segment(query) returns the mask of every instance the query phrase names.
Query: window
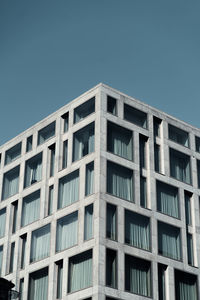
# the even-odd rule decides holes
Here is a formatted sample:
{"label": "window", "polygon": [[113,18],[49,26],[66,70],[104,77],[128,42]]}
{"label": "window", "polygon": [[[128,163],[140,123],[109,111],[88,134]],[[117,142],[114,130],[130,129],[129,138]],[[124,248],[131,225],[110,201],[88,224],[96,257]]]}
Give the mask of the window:
{"label": "window", "polygon": [[187,233],[187,246],[188,260],[188,264],[194,266],[194,256],[193,243],[193,239],[192,234]]}
{"label": "window", "polygon": [[185,213],[186,225],[192,225],[192,221],[191,206],[191,200],[192,194],[188,193],[190,192],[185,191],[184,193],[185,199]]}
{"label": "window", "polygon": [[125,104],[124,105],[124,119],[125,119],[130,122],[136,125],[144,128],[147,129],[147,115],[146,113],[135,108],[129,105]]}
{"label": "window", "polygon": [[200,152],[200,137],[195,136],[196,152]]}
{"label": "window", "polygon": [[159,300],[166,300],[166,278],[165,280],[167,267],[166,265],[158,264],[158,288]]}
{"label": "window", "polygon": [[92,249],[88,251],[84,252],[70,258],[69,261],[68,282],[68,292],[73,292],[92,286],[93,267],[92,266]]}
{"label": "window", "polygon": [[63,152],[62,167],[63,169],[67,167],[68,152],[68,140],[67,140],[63,142]]}
{"label": "window", "polygon": [[179,218],[179,205],[178,192],[178,188],[175,187],[171,185],[158,181],[156,181],[157,197],[157,210],[162,213],[168,215],[172,217]]}
{"label": "window", "polygon": [[133,202],[133,171],[127,168],[117,164],[108,161],[107,164],[107,193],[109,193],[117,197]]}
{"label": "window", "polygon": [[154,167],[156,172],[160,173],[161,171],[161,166],[160,151],[160,145],[159,145],[155,143],[154,144]]}
{"label": "window", "polygon": [[117,210],[116,206],[111,204],[107,203],[107,207],[106,224],[106,237],[111,239],[113,240],[117,240]]}
{"label": "window", "polygon": [[15,250],[15,242],[13,242],[12,244],[11,242],[10,254],[9,269],[9,273],[12,273],[13,271],[14,264]]}
{"label": "window", "polygon": [[31,262],[32,262],[43,259],[48,256],[49,256],[50,242],[50,226],[49,224],[47,225],[42,227],[32,232],[31,248],[30,261]]}
{"label": "window", "polygon": [[141,295],[142,296],[151,297],[151,266],[150,262],[145,260],[134,257],[129,255],[125,255],[125,290],[135,294]]}
{"label": "window", "polygon": [[143,168],[147,168],[147,143],[148,139],[147,137],[140,134],[139,137],[139,152],[140,166],[141,170]]}
{"label": "window", "polygon": [[153,122],[154,134],[154,139],[156,137],[160,137],[160,129],[162,120],[154,116],[153,118]]}
{"label": "window", "polygon": [[7,199],[7,198],[12,196],[18,193],[19,183],[19,175],[20,167],[18,166],[4,174],[3,185],[3,187],[2,200]]}
{"label": "window", "polygon": [[54,176],[55,164],[55,151],[56,145],[54,144],[48,147],[49,148],[50,156],[50,177]]}
{"label": "window", "polygon": [[48,203],[48,213],[47,211],[48,216],[52,214],[53,208],[54,191],[54,185],[51,185],[49,188]]}
{"label": "window", "polygon": [[64,126],[64,132],[67,132],[68,131],[69,123],[69,112],[66,113],[61,116],[63,120],[64,124],[63,128]]}
{"label": "window", "polygon": [[88,240],[92,238],[93,236],[93,204],[86,206],[85,209],[84,226],[84,240]]}
{"label": "window", "polygon": [[22,227],[27,225],[39,219],[40,211],[40,190],[37,191],[23,198],[22,209],[21,225]]}
{"label": "window", "polygon": [[200,160],[197,160],[197,176],[198,184],[198,188],[200,188]]}
{"label": "window", "polygon": [[17,222],[18,205],[18,201],[16,201],[12,203],[12,233],[15,233],[16,232]]}
{"label": "window", "polygon": [[27,238],[27,234],[25,234],[20,237],[21,241],[21,269],[24,269],[25,265],[25,261],[26,249]]}
{"label": "window", "polygon": [[165,223],[159,222],[158,223],[158,253],[162,255],[173,259],[180,260],[181,260],[181,246],[180,229],[171,225]]}
{"label": "window", "polygon": [[2,269],[3,255],[3,245],[1,245],[0,248],[0,278],[2,274]]}
{"label": "window", "polygon": [[95,97],[94,97],[80,105],[76,108],[74,110],[74,123],[76,123],[85,118],[89,115],[95,112]]}
{"label": "window", "polygon": [[175,270],[175,288],[176,300],[198,300],[197,291],[197,277],[194,275],[184,272],[177,270]]}
{"label": "window", "polygon": [[114,250],[110,249],[106,249],[106,285],[113,288],[117,288],[117,252]]}
{"label": "window", "polygon": [[150,251],[150,229],[149,218],[131,211],[127,210],[125,212],[125,243],[126,243],[132,246],[146,250]]}
{"label": "window", "polygon": [[35,183],[40,181],[42,178],[42,152],[37,155],[26,161],[25,172],[24,184],[24,188],[25,188]]}
{"label": "window", "polygon": [[189,137],[188,132],[185,131],[181,129],[169,124],[168,127],[168,129],[169,139],[184,146],[189,147]]}
{"label": "window", "polygon": [[147,182],[146,177],[140,176],[140,205],[145,208],[147,208]]}
{"label": "window", "polygon": [[110,122],[108,122],[107,127],[107,151],[111,152],[117,155],[130,160],[133,160],[133,146],[132,131],[122,127]]}
{"label": "window", "polygon": [[26,152],[28,152],[32,150],[32,144],[33,136],[32,135],[27,138],[26,148]]}
{"label": "window", "polygon": [[190,157],[187,155],[173,149],[170,149],[170,175],[175,178],[186,183],[191,184],[191,178],[190,161]]}
{"label": "window", "polygon": [[59,260],[61,261],[56,262],[57,274],[57,284],[56,295],[56,299],[61,299],[62,297],[62,289],[63,273],[63,260]]}
{"label": "window", "polygon": [[94,187],[94,162],[90,162],[90,163],[86,165],[86,172],[85,179],[86,177],[85,186],[85,196],[87,196],[93,193]]}
{"label": "window", "polygon": [[74,133],[73,138],[73,161],[79,160],[80,159],[86,155],[90,153],[94,152],[94,122],[90,124],[81,129]]}
{"label": "window", "polygon": [[13,147],[6,151],[5,156],[5,165],[6,165],[17,159],[19,156],[20,158],[21,152],[21,142],[19,143]]}
{"label": "window", "polygon": [[52,123],[48,125],[40,130],[39,129],[38,136],[38,145],[40,145],[44,143],[46,141],[51,138],[55,135],[55,122],[52,122]]}
{"label": "window", "polygon": [[19,300],[23,300],[24,285],[24,278],[22,278],[20,279],[19,288]]}
{"label": "window", "polygon": [[0,152],[0,168],[1,166],[1,158],[2,154]]}
{"label": "window", "polygon": [[77,244],[78,224],[78,213],[77,211],[64,217],[58,220],[57,223],[56,243],[56,252],[66,249],[73,246],[73,245]]}
{"label": "window", "polygon": [[117,115],[117,106],[116,101],[117,103],[116,99],[110,96],[107,96],[107,112],[108,112],[114,115]]}
{"label": "window", "polygon": [[0,211],[0,238],[2,238],[5,234],[6,217],[6,208],[2,209]]}
{"label": "window", "polygon": [[59,189],[58,204],[58,208],[62,208],[71,204],[79,200],[79,170],[77,170],[67,175],[59,180]]}
{"label": "window", "polygon": [[47,300],[48,298],[48,268],[44,268],[30,274],[29,277],[28,300]]}

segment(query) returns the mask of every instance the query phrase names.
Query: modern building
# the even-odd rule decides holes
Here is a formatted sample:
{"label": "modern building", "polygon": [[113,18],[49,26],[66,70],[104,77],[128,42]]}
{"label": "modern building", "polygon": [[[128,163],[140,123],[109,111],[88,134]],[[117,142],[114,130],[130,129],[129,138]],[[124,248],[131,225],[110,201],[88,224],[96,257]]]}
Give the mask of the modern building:
{"label": "modern building", "polygon": [[21,293],[20,300],[52,300],[56,299],[119,300],[140,300],[149,298],[163,300],[198,300],[200,292],[200,130],[103,84],[99,84],[95,87],[0,147],[1,158],[0,171],[0,273],[2,277],[12,281]]}

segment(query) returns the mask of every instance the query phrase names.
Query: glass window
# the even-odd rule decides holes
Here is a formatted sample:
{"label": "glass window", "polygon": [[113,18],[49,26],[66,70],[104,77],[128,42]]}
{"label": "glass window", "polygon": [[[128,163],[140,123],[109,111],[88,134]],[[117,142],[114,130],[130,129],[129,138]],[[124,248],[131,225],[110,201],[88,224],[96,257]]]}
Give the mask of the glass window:
{"label": "glass window", "polygon": [[140,176],[140,205],[145,208],[147,208],[147,182],[146,177]]}
{"label": "glass window", "polygon": [[140,134],[139,137],[139,152],[140,164],[140,168],[142,168],[146,169],[147,167],[147,145],[148,139],[147,137]]}
{"label": "glass window", "polygon": [[155,143],[154,144],[154,167],[156,172],[160,173],[161,171],[161,165],[160,150],[160,145],[159,145]]}
{"label": "glass window", "polygon": [[198,188],[200,188],[200,160],[197,160],[197,178],[198,184]]}
{"label": "glass window", "polygon": [[25,170],[24,187],[25,188],[37,182],[41,181],[42,177],[42,152],[37,155],[26,161]]}
{"label": "glass window", "polygon": [[178,192],[178,188],[175,187],[171,185],[164,183],[165,182],[156,181],[157,197],[157,210],[162,213],[176,218],[179,218],[179,203]]}
{"label": "glass window", "polygon": [[18,193],[19,183],[19,176],[20,166],[18,166],[4,174],[3,184],[3,188],[2,199],[3,200],[14,195]]}
{"label": "glass window", "polygon": [[25,234],[20,237],[21,241],[21,269],[24,269],[25,265],[25,261],[26,249],[27,238],[27,234]]}
{"label": "glass window", "polygon": [[1,245],[0,248],[0,277],[2,274],[2,269],[3,255],[3,245]]}
{"label": "glass window", "polygon": [[106,285],[113,288],[117,288],[117,252],[114,250],[110,249],[106,249]]}
{"label": "glass window", "polygon": [[148,261],[134,257],[129,255],[125,255],[125,290],[135,294],[141,295],[142,296],[151,297],[151,263]]}
{"label": "glass window", "polygon": [[122,127],[110,122],[108,122],[107,127],[107,151],[109,151],[124,158],[131,160],[133,160],[133,146],[132,131]]}
{"label": "glass window", "polygon": [[91,250],[84,252],[70,258],[69,261],[68,282],[68,292],[73,292],[92,286],[93,269],[92,264],[92,250]]}
{"label": "glass window", "polygon": [[166,274],[167,266],[162,264],[158,264],[158,288],[159,300],[166,300]]}
{"label": "glass window", "polygon": [[5,234],[6,217],[6,208],[2,209],[0,211],[0,238],[2,238]]}
{"label": "glass window", "polygon": [[38,136],[38,145],[40,145],[44,143],[46,141],[51,138],[55,135],[55,127],[56,123],[54,122],[52,122],[52,123],[48,125],[40,130],[39,129]]}
{"label": "glass window", "polygon": [[59,189],[58,204],[58,208],[62,208],[71,204],[79,200],[79,170],[77,170],[63,177],[59,180]]}
{"label": "glass window", "polygon": [[185,199],[185,211],[186,225],[192,225],[192,221],[191,206],[191,200],[192,194],[188,193],[190,192],[185,191],[184,193]]}
{"label": "glass window", "polygon": [[125,119],[130,122],[138,126],[142,127],[146,129],[147,127],[147,115],[146,113],[135,108],[129,105],[125,104],[124,105],[124,119]]}
{"label": "glass window", "polygon": [[154,137],[160,137],[160,129],[162,120],[154,116],[153,119],[153,123],[154,133]]}
{"label": "glass window", "polygon": [[22,227],[27,225],[39,219],[40,211],[40,190],[37,191],[23,198],[22,210],[21,225]]}
{"label": "glass window", "polygon": [[84,226],[84,240],[88,240],[92,238],[93,236],[93,204],[86,206],[85,209]]}
{"label": "glass window", "polygon": [[177,270],[175,270],[175,288],[176,300],[198,300],[197,291],[197,278],[195,275],[184,272]]}
{"label": "glass window", "polygon": [[181,152],[177,151],[173,149],[170,149],[170,175],[175,178],[181,181],[186,183],[191,184],[191,178],[190,161],[190,157],[187,155]]}
{"label": "glass window", "polygon": [[32,144],[33,136],[32,135],[27,138],[26,148],[26,152],[28,152],[32,150]]}
{"label": "glass window", "polygon": [[86,165],[86,172],[85,179],[86,177],[85,186],[85,196],[87,196],[93,193],[94,191],[94,163],[93,161],[91,162],[90,163]]}
{"label": "glass window", "polygon": [[107,112],[108,112],[114,115],[117,115],[117,103],[116,99],[110,96],[107,96]]}
{"label": "glass window", "polygon": [[5,156],[5,165],[6,165],[17,159],[19,156],[20,158],[21,152],[21,142],[19,143],[13,147],[6,151]]}
{"label": "glass window", "polygon": [[30,274],[29,277],[28,300],[47,300],[48,298],[48,268],[44,268]]}
{"label": "glass window", "polygon": [[169,139],[180,144],[184,146],[189,147],[189,137],[188,132],[185,131],[181,129],[169,124],[168,127],[168,129]]}
{"label": "glass window", "polygon": [[132,246],[146,250],[150,251],[150,229],[149,218],[131,211],[127,210],[125,212],[125,243],[126,243]]}
{"label": "glass window", "polygon": [[50,224],[47,225],[42,227],[32,232],[31,247],[30,262],[38,261],[39,260],[43,259],[48,256],[49,256],[50,246]]}
{"label": "glass window", "polygon": [[66,249],[73,246],[73,245],[77,244],[78,224],[78,213],[77,211],[64,217],[58,220],[57,223],[56,243],[56,252]]}
{"label": "glass window", "polygon": [[47,211],[48,216],[52,214],[53,208],[54,193],[54,185],[51,185],[49,188],[48,203],[48,213]]}
{"label": "glass window", "polygon": [[195,136],[196,152],[200,152],[200,137]]}
{"label": "glass window", "polygon": [[56,299],[61,299],[62,297],[62,289],[63,273],[63,260],[56,262],[57,272],[57,284],[56,295]]}
{"label": "glass window", "polygon": [[116,206],[111,204],[107,203],[107,207],[106,224],[106,237],[111,239],[113,240],[117,240],[117,210]]}
{"label": "glass window", "polygon": [[15,233],[16,231],[17,225],[17,221],[18,205],[18,201],[16,201],[12,203],[12,233]]}
{"label": "glass window", "polygon": [[68,152],[68,140],[67,140],[63,142],[63,152],[62,167],[63,169],[67,167]]}
{"label": "glass window", "polygon": [[24,298],[23,299],[24,285],[24,278],[21,278],[20,280],[19,287],[19,291],[20,295],[19,296],[19,300],[23,300]]}
{"label": "glass window", "polygon": [[74,110],[74,123],[76,123],[85,118],[89,115],[95,112],[95,97],[94,97],[80,105],[76,108]]}
{"label": "glass window", "polygon": [[66,113],[61,116],[64,122],[64,132],[67,132],[68,131],[69,123],[69,112]]}
{"label": "glass window", "polygon": [[50,177],[54,176],[55,164],[55,156],[56,144],[52,144],[54,145],[49,146],[50,158]]}
{"label": "glass window", "polygon": [[73,138],[73,161],[79,160],[80,159],[86,155],[90,153],[94,152],[94,142],[95,144],[94,137],[94,122],[90,124],[81,129],[74,133]]}
{"label": "glass window", "polygon": [[158,223],[158,253],[164,256],[177,260],[181,260],[182,256],[181,255],[181,244],[180,229],[171,225],[165,223],[159,222]]}
{"label": "glass window", "polygon": [[14,264],[15,250],[15,243],[14,241],[11,245],[10,251],[10,255],[9,268],[9,273],[12,273],[13,271]]}
{"label": "glass window", "polygon": [[188,264],[193,266],[194,264],[194,257],[193,242],[193,238],[192,234],[187,233],[187,246],[188,260]]}
{"label": "glass window", "polygon": [[109,193],[117,197],[133,202],[133,172],[132,170],[117,164],[108,161],[107,164],[107,193]]}

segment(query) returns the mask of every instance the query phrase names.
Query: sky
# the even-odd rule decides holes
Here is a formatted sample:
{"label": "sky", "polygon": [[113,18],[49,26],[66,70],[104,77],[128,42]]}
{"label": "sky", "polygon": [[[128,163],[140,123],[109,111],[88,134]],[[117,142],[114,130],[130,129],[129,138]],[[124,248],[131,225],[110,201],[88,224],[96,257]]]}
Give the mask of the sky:
{"label": "sky", "polygon": [[200,128],[200,0],[194,0],[78,0],[0,0],[0,145],[22,132],[94,86],[101,82],[195,126]]}

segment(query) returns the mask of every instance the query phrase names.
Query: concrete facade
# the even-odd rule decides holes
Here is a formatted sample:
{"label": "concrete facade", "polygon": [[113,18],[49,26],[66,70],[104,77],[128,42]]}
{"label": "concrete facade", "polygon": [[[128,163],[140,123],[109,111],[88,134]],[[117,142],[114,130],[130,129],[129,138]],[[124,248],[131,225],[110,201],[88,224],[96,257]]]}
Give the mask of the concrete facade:
{"label": "concrete facade", "polygon": [[[197,276],[197,292],[200,296],[199,274],[200,258],[200,210],[197,162],[200,158],[197,145],[196,137],[200,137],[200,130],[105,85],[100,84],[93,88],[24,132],[0,147],[1,158],[0,171],[0,185],[1,195],[3,194],[4,176],[9,171],[20,165],[18,192],[0,202],[0,211],[6,208],[6,216],[5,231],[0,240],[0,247],[3,246],[1,276],[13,282],[16,286],[16,290],[20,289],[20,279],[24,280],[22,300],[38,300],[29,296],[29,278],[31,273],[42,268],[48,267],[48,300],[56,299],[57,281],[57,262],[62,260],[63,266],[62,291],[62,299],[84,299],[103,300],[107,297],[126,300],[133,299],[139,300],[148,298],[125,290],[125,254],[146,260],[150,263],[151,299],[159,299],[158,290],[158,264],[166,265],[165,278],[165,300],[177,300],[175,293],[175,269]],[[93,277],[91,286],[72,293],[68,292],[69,277],[68,270],[69,258],[92,248]],[[122,199],[107,192],[107,165],[108,161],[116,163],[133,171],[133,190],[134,198],[133,202]],[[148,218],[150,226],[150,247],[149,251],[125,243],[125,210],[130,210]],[[133,143],[133,160],[129,160],[107,151],[107,121],[131,130]],[[181,242],[181,260],[172,259],[158,253],[158,221],[174,226],[179,229]],[[57,220],[78,210],[78,233],[77,244],[60,252],[55,252]],[[157,208],[157,200],[156,184],[159,181],[178,188],[179,217],[176,218],[160,212]],[[79,200],[65,207],[57,209],[59,180],[75,170],[79,170]],[[73,136],[78,130],[93,122],[95,123],[95,147],[94,151],[73,162]],[[31,236],[33,231],[50,223],[50,232],[51,238],[49,255],[43,259],[30,263]],[[188,156],[190,162],[191,184],[186,183],[174,177],[170,168],[170,148]],[[38,220],[26,226],[21,226],[22,210],[23,199],[28,195],[40,189],[40,214]],[[24,188],[25,166],[27,160],[42,152],[42,175],[41,180]],[[113,288],[106,285],[106,249],[112,249],[116,251],[117,257],[117,287]],[[108,202],[116,207],[117,215],[117,240],[106,238],[106,206]],[[129,105],[146,114],[146,128],[124,119],[124,104]],[[74,124],[74,109],[95,96],[95,111]],[[93,238],[84,242],[84,208],[93,203]],[[169,138],[168,129],[169,124],[188,133],[189,147]],[[94,186],[92,195],[85,196],[86,165],[94,160]],[[55,134],[38,145],[38,132],[52,122],[56,122]],[[21,143],[21,154],[11,162],[5,164],[6,151],[18,144]],[[185,191],[191,195],[191,224],[186,224],[185,201]],[[141,176],[146,178],[147,188],[147,202],[145,207],[141,206]],[[143,169],[140,164],[140,144],[139,140],[141,136],[145,137],[145,155],[146,164]],[[193,241],[193,262],[189,265],[188,258],[187,233],[191,234]],[[108,95],[116,100],[116,115],[107,111]],[[155,144],[159,146],[160,152],[159,171],[155,172],[155,158],[154,154]],[[55,145],[55,152],[54,175],[50,176],[51,145]],[[20,238],[26,234],[26,244],[24,268],[21,268],[22,251],[22,242]],[[63,169],[63,143],[68,139],[67,167]],[[53,200],[52,213],[48,214],[48,206],[49,188],[53,185]],[[11,243],[15,243],[13,269],[10,273]],[[12,233],[14,213],[14,204],[17,200],[16,231]],[[69,117],[68,130],[64,132],[64,117],[67,112]],[[32,135],[32,150],[27,151],[27,139]],[[155,136],[155,120],[159,120],[159,135]]]}

